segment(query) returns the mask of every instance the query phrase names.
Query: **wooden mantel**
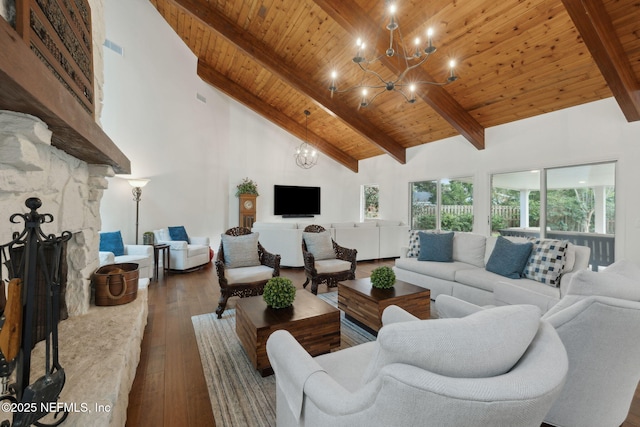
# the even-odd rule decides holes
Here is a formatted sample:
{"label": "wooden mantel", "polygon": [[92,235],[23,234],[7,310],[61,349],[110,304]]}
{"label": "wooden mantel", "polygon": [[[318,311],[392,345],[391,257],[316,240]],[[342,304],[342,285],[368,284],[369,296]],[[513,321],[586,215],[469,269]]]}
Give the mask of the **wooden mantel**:
{"label": "wooden mantel", "polygon": [[52,132],[52,145],[79,159],[91,164],[104,164],[112,166],[116,173],[127,174],[131,172],[130,160],[126,157],[95,121],[77,102],[72,96],[37,57],[4,18],[0,17],[0,109],[29,114],[35,116],[44,121]]}

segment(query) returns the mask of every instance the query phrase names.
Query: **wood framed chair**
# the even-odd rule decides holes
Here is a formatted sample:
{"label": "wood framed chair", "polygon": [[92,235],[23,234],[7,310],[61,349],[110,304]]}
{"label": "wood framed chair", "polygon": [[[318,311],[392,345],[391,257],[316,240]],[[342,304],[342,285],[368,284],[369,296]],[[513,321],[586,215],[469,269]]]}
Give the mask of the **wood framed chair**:
{"label": "wood framed chair", "polygon": [[309,225],[304,229],[302,241],[302,248],[306,280],[303,285],[304,289],[311,281],[311,292],[317,296],[317,290],[319,285],[325,283],[329,287],[336,287],[339,281],[355,279],[356,262],[357,250],[345,248],[336,243],[331,237],[324,227],[317,225]]}
{"label": "wood framed chair", "polygon": [[268,280],[273,277],[279,276],[280,262],[280,255],[273,254],[264,249],[258,240],[259,234],[253,233],[247,227],[235,227],[226,231],[223,235],[215,263],[221,293],[216,311],[217,317],[221,318],[227,304],[228,299],[233,296],[244,297],[261,295]]}

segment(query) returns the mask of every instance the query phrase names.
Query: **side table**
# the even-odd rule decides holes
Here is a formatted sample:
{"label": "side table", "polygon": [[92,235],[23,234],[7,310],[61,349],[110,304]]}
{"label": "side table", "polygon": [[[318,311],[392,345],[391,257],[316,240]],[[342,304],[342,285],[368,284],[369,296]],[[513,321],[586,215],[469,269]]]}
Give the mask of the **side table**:
{"label": "side table", "polygon": [[170,271],[170,244],[153,244],[154,252],[154,281],[158,282],[159,257],[159,252],[162,251],[163,255],[163,266],[164,274]]}

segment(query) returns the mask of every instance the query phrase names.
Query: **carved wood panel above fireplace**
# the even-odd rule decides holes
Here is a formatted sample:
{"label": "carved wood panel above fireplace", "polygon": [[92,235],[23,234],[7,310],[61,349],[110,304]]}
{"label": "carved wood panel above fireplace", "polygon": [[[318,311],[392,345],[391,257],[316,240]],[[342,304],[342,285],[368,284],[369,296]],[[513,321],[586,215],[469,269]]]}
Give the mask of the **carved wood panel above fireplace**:
{"label": "carved wood panel above fireplace", "polygon": [[86,110],[55,76],[22,39],[17,32],[4,18],[0,17],[0,109],[33,115],[44,121],[52,132],[52,145],[89,164],[103,164],[112,166],[116,173],[131,174],[130,161],[95,121],[93,114],[87,114]]}
{"label": "carved wood panel above fireplace", "polygon": [[37,56],[72,95],[89,115],[94,116],[94,88],[93,65],[93,50],[90,7],[87,0],[16,0],[16,30]]}

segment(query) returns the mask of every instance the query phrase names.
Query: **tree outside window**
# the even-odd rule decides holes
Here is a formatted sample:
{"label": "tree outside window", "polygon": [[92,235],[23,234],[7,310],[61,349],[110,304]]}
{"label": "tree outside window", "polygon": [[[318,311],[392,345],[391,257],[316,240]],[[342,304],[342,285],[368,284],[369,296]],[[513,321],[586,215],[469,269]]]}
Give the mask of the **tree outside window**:
{"label": "tree outside window", "polygon": [[472,178],[462,178],[458,179],[449,179],[415,182],[410,184],[411,196],[411,229],[434,230],[473,231],[473,187]]}
{"label": "tree outside window", "polygon": [[372,184],[370,185],[363,185],[363,219],[379,219],[379,186],[376,184]]}

